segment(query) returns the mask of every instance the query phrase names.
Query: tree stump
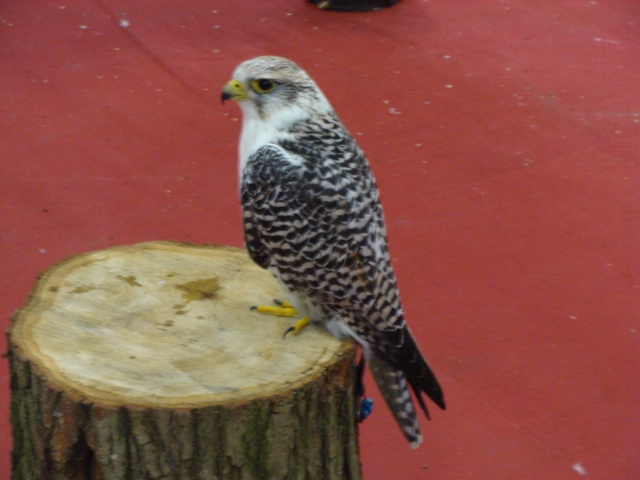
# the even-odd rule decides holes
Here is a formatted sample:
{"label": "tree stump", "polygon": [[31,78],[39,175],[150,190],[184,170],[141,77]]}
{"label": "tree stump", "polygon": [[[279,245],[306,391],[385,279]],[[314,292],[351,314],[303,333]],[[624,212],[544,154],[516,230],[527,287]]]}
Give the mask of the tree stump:
{"label": "tree stump", "polygon": [[295,319],[260,315],[250,310],[251,304],[269,303],[284,295],[270,273],[254,265],[245,250],[218,246],[198,246],[166,242],[151,242],[74,256],[42,274],[23,308],[17,311],[8,332],[12,398],[11,417],[14,438],[12,479],[85,480],[186,479],[190,480],[277,479],[361,479],[355,415],[355,347],[313,327],[283,339],[283,333]]}

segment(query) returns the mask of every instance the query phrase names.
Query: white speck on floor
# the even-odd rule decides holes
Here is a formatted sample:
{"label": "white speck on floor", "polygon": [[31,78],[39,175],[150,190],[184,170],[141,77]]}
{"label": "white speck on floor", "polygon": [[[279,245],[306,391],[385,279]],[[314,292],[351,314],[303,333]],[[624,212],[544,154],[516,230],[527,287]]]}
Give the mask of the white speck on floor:
{"label": "white speck on floor", "polygon": [[588,474],[587,473],[586,469],[582,466],[580,462],[576,462],[572,467],[577,473],[583,476],[585,476]]}

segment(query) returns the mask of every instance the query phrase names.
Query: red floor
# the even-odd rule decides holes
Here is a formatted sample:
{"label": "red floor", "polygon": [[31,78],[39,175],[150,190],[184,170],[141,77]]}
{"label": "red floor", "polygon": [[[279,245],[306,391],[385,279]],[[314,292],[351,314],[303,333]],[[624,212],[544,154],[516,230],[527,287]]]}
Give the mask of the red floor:
{"label": "red floor", "polygon": [[[22,1],[0,3],[0,159],[1,224],[0,322],[7,327],[11,313],[21,305],[38,272],[72,254],[122,244],[161,239],[242,245],[236,184],[236,144],[240,126],[237,105],[220,106],[220,90],[239,61],[264,53],[294,58],[315,77],[368,154],[382,191],[394,260],[409,322],[444,385],[449,408],[446,414],[433,409],[433,422],[423,422],[426,441],[416,452],[409,449],[369,382],[377,407],[360,431],[364,479],[597,479],[638,480],[640,468],[640,4],[630,0],[517,1],[406,0],[386,11],[360,14],[321,12],[304,0],[175,2],[166,0]],[[9,386],[6,360],[0,363],[0,479],[10,478]]]}

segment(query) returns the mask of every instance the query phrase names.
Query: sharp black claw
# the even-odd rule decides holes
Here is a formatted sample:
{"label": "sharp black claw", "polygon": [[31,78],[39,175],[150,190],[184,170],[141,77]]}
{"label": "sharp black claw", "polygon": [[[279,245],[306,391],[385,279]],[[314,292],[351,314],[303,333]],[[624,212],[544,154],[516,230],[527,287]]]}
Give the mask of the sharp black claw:
{"label": "sharp black claw", "polygon": [[283,340],[287,335],[288,334],[294,331],[295,331],[295,327],[291,327],[289,328],[285,331],[283,337],[282,336]]}
{"label": "sharp black claw", "polygon": [[278,299],[273,299],[273,303],[278,306],[282,306],[283,305],[283,301]]}
{"label": "sharp black claw", "polygon": [[250,307],[250,311],[251,310],[253,311],[258,309],[258,306],[257,305],[253,305]]}

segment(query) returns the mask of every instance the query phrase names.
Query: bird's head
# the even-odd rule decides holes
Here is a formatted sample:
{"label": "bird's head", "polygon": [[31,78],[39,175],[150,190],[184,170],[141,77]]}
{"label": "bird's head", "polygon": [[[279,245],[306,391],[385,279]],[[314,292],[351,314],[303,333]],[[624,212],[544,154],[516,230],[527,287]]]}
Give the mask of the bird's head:
{"label": "bird's head", "polygon": [[308,74],[292,61],[284,58],[272,56],[262,56],[241,63],[236,69],[231,80],[227,83],[222,92],[221,101],[234,100],[238,102],[245,116],[256,117],[265,120],[283,116],[290,117],[299,117],[304,113],[324,113],[331,108],[325,97]]}

